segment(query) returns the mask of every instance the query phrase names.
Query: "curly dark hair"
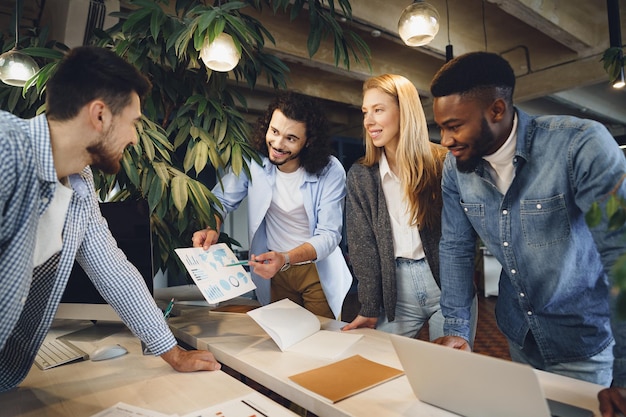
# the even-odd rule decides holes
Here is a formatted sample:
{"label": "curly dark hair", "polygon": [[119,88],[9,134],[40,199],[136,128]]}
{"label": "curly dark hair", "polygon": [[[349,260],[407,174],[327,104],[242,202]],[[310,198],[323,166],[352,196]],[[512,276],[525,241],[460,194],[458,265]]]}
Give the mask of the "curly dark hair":
{"label": "curly dark hair", "polygon": [[306,124],[306,145],[300,153],[300,164],[308,173],[319,174],[326,167],[329,162],[331,151],[328,122],[326,116],[322,110],[321,105],[308,96],[293,92],[286,92],[276,96],[268,106],[265,114],[259,118],[254,128],[251,140],[252,146],[261,154],[268,157],[268,150],[266,142],[266,134],[274,111],[278,110],[283,113],[285,117]]}

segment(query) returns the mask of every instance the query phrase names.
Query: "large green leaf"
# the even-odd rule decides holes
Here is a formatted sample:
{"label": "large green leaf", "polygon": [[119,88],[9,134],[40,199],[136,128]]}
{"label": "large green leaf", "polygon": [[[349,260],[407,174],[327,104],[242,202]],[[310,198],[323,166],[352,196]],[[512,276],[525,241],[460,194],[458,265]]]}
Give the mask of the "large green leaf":
{"label": "large green leaf", "polygon": [[50,59],[56,61],[61,59],[65,54],[61,51],[48,48],[38,47],[26,47],[19,51],[30,56]]}
{"label": "large green leaf", "polygon": [[149,189],[147,193],[148,201],[149,206],[151,211],[160,203],[164,195],[166,190],[166,186],[161,180],[158,175],[151,176],[151,181]]}
{"label": "large green leaf", "polygon": [[195,151],[194,170],[195,168],[196,173],[200,173],[205,167],[207,163],[208,157],[209,148],[205,141],[201,141],[197,142],[194,149]]}
{"label": "large green leaf", "polygon": [[187,179],[182,176],[183,175],[179,175],[172,178],[171,185],[171,194],[172,200],[176,208],[180,212],[184,212],[188,202],[188,190]]}
{"label": "large green leaf", "polygon": [[602,219],[602,211],[598,202],[594,202],[591,207],[589,211],[585,214],[585,218],[587,225],[591,228],[595,227],[599,225]]}
{"label": "large green leaf", "polygon": [[155,172],[162,182],[166,184],[170,182],[170,175],[168,169],[168,165],[162,162],[155,162],[152,166]]}

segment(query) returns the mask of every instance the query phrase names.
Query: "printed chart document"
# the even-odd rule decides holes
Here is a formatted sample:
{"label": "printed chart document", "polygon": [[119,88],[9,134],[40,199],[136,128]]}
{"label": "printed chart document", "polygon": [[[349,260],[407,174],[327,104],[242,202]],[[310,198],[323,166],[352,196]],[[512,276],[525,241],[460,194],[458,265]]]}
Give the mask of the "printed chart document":
{"label": "printed chart document", "polygon": [[205,299],[211,304],[216,304],[222,301],[228,300],[255,289],[255,285],[252,281],[248,272],[240,265],[228,266],[240,262],[226,244],[221,243],[210,246],[206,251],[202,248],[179,248],[174,250],[182,261],[193,280],[200,290]]}
{"label": "printed chart document", "polygon": [[264,396],[255,392],[208,408],[187,414],[183,417],[279,417],[295,417],[295,414]]}
{"label": "printed chart document", "polygon": [[284,299],[247,312],[268,334],[275,342],[282,351],[298,352],[308,355],[333,359],[340,355],[363,336],[358,334],[335,331],[321,330],[320,320],[312,313],[301,306],[288,299]]}
{"label": "printed chart document", "polygon": [[359,355],[355,355],[346,359],[331,364],[288,377],[293,381],[307,389],[316,393],[328,399],[334,403],[400,376],[405,373],[401,370],[374,362],[364,358]]}

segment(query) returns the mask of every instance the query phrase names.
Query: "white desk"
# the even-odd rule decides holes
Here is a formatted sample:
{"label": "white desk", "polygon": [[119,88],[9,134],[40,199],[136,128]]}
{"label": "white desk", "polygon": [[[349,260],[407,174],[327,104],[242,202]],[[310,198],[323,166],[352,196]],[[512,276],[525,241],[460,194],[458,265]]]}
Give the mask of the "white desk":
{"label": "white desk", "polygon": [[[43,371],[34,366],[26,378],[18,388],[0,395],[0,414],[5,417],[24,416],[87,417],[121,402],[163,413],[185,415],[256,391],[222,371],[187,373],[178,373],[160,358],[142,354],[139,340],[125,329],[94,343],[72,341],[73,343],[87,352],[100,345],[119,343],[128,349],[129,353],[121,357],[100,362],[84,361],[61,366]],[[69,332],[65,326],[61,332],[58,327],[50,334],[55,336]],[[87,328],[90,322],[82,322]],[[283,408],[286,413],[296,415]]]}
{"label": "white desk", "polygon": [[183,285],[171,287],[154,289],[154,297],[158,305],[164,310],[173,297],[175,302],[171,312],[171,316],[179,316],[199,308],[214,308],[230,306],[244,306],[257,307],[261,305],[255,300],[241,296],[212,305],[207,302],[197,286],[195,284],[191,285]]}
{"label": "white desk", "polygon": [[[326,417],[343,416],[368,416],[383,415],[387,417],[402,416],[430,416],[434,417],[455,416],[453,414],[418,401],[414,395],[405,376],[396,379],[334,404],[290,381],[287,376],[328,364],[332,361],[289,352],[282,352],[265,332],[247,314],[211,312],[207,309],[194,311],[170,320],[170,326],[177,337],[192,346],[202,349],[210,349],[219,361],[280,395],[320,416]],[[593,410],[598,413],[597,393],[601,386],[542,372],[537,372],[547,397]],[[357,354],[374,361],[390,366],[402,368],[386,333],[370,329],[360,329],[355,331],[364,334],[363,338],[350,348],[341,358]],[[323,329],[339,329],[343,323],[323,318]]]}

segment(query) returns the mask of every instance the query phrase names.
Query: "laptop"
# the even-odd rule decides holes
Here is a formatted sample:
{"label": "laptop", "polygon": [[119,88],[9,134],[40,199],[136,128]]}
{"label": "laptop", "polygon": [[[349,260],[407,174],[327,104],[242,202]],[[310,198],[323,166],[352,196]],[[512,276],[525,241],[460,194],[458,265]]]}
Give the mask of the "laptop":
{"label": "laptop", "polygon": [[529,366],[483,355],[462,351],[420,340],[391,334],[390,337],[412,389],[419,400],[449,411],[468,417],[593,417],[593,411],[546,399],[534,370]]}

